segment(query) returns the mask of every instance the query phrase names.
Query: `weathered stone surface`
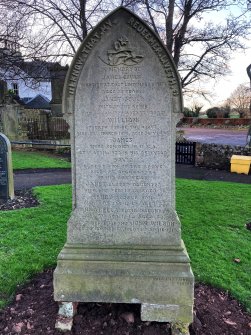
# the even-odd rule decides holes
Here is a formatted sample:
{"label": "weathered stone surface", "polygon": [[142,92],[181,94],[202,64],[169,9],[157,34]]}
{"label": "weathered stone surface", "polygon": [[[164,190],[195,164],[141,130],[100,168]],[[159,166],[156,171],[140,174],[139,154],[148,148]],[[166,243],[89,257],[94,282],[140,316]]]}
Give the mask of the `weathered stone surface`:
{"label": "weathered stone surface", "polygon": [[19,119],[20,107],[17,105],[13,103],[7,103],[1,106],[0,107],[0,115],[2,126],[1,132],[2,131],[7,136],[10,141],[17,140],[17,138],[20,138],[19,130]]}
{"label": "weathered stone surface", "polygon": [[73,323],[73,318],[77,311],[77,303],[67,302],[62,302],[59,304],[59,308],[58,315],[56,321],[55,328],[63,332],[65,332],[69,330],[71,330]]}
{"label": "weathered stone surface", "polygon": [[189,324],[179,322],[177,323],[173,323],[171,328],[172,330],[172,335],[189,335],[190,333],[189,328]]}
{"label": "weathered stone surface", "polygon": [[13,199],[14,197],[14,186],[13,173],[12,162],[11,149],[11,145],[9,140],[4,134],[0,133],[0,200],[4,200]]}
{"label": "weathered stone surface", "polygon": [[[59,255],[57,267],[54,274],[54,293],[56,301],[81,301],[142,303],[142,316],[152,321],[177,321],[188,323],[192,321],[193,289],[193,277],[185,248],[181,240],[179,219],[175,210],[175,126],[178,114],[183,109],[179,79],[171,58],[162,44],[150,29],[136,16],[124,8],[119,8],[101,22],[88,37],[77,52],[67,76],[63,104],[64,114],[71,126],[73,174],[73,211],[68,223],[67,243]],[[175,310],[169,306],[179,306]]]}
{"label": "weathered stone surface", "polygon": [[55,328],[61,331],[62,332],[70,331],[72,329],[73,323],[73,317],[71,318],[67,317],[63,317],[59,315],[57,318],[55,326]]}

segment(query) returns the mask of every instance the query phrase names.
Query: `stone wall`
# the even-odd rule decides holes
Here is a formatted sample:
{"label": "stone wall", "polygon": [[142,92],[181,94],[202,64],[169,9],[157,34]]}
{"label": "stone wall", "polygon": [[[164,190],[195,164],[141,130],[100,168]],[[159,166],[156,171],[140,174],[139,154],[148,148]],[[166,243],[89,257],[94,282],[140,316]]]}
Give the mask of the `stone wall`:
{"label": "stone wall", "polygon": [[41,122],[47,122],[47,114],[44,110],[27,109],[23,106],[16,103],[7,103],[0,105],[0,131],[6,135],[9,139],[11,141],[23,140],[27,140],[28,138],[27,122],[31,120]]}
{"label": "stone wall", "polygon": [[244,147],[238,146],[222,145],[210,144],[206,144],[196,143],[196,166],[229,171],[230,169],[230,162],[232,155],[240,155],[251,156],[251,148]]}
{"label": "stone wall", "polygon": [[204,118],[206,119],[201,118],[189,117],[183,117],[181,121],[180,126],[187,124],[187,125],[194,126],[200,125],[203,126],[222,126],[226,127],[231,126],[229,127],[236,126],[247,126],[251,124],[251,119],[249,118]]}
{"label": "stone wall", "polygon": [[65,120],[61,117],[53,117],[49,111],[36,109],[27,109],[23,106],[14,102],[12,103],[0,104],[0,132],[4,133],[8,137],[10,141],[19,141],[42,140],[46,141],[55,140],[69,139],[68,125]]}

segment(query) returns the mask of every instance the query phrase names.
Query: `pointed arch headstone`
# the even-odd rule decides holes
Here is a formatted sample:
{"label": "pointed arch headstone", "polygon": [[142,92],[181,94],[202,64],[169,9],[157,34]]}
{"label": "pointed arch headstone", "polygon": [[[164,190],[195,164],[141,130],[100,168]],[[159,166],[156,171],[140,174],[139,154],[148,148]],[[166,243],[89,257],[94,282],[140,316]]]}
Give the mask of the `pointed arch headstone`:
{"label": "pointed arch headstone", "polygon": [[121,6],[100,22],[81,45],[71,64],[64,87],[63,112],[71,127],[73,174],[73,210],[68,223],[67,242],[59,255],[56,269],[54,273],[54,296],[56,301],[65,302],[89,302],[141,303],[141,319],[152,321],[166,321],[189,324],[192,320],[193,292],[193,279],[188,256],[181,238],[180,222],[175,210],[175,128],[178,113],[182,112],[182,97],[179,77],[171,57],[161,42],[151,29],[140,18]]}

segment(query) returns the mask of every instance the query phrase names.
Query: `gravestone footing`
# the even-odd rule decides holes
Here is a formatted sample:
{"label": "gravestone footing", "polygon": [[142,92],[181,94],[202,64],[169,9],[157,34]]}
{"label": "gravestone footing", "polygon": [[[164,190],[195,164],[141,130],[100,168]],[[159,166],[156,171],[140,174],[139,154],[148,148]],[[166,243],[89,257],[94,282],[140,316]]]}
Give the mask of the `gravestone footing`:
{"label": "gravestone footing", "polygon": [[59,309],[56,321],[55,328],[62,332],[70,331],[72,328],[74,315],[75,315],[77,311],[77,307],[78,303],[70,302],[59,302]]}
{"label": "gravestone footing", "polygon": [[[56,321],[55,328],[62,332],[71,331],[73,324],[73,319],[77,311],[78,303],[72,302],[59,302],[59,309]],[[170,310],[175,310],[179,307],[176,305],[168,305],[146,304],[141,304],[141,320],[145,321],[166,322],[167,316]],[[172,335],[190,335],[189,328],[189,324],[180,322],[171,322],[170,320]]]}
{"label": "gravestone footing", "polygon": [[171,323],[171,334],[174,335],[189,335],[190,333],[189,328],[189,324],[183,323]]}
{"label": "gravestone footing", "polygon": [[186,250],[183,244],[169,249],[156,248],[152,250],[140,248],[139,249],[127,248],[93,248],[85,246],[66,244],[59,255],[56,269],[54,272],[54,297],[55,301],[64,301],[118,303],[130,303],[141,304],[141,316],[143,321],[172,322],[177,323],[188,324],[192,322],[193,312],[193,288],[194,280]]}

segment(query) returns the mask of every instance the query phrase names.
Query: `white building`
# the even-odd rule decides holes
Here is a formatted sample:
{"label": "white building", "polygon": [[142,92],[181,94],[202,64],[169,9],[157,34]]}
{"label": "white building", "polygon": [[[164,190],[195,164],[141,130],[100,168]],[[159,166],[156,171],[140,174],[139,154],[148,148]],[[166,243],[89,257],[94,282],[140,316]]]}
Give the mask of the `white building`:
{"label": "white building", "polygon": [[61,103],[63,86],[64,80],[68,67],[63,67],[58,63],[42,61],[24,61],[20,52],[9,48],[3,47],[5,48],[0,48],[0,80],[6,83],[5,88],[10,93],[17,97],[25,104],[35,98],[38,97],[37,101],[42,101],[42,97],[47,103],[50,102],[50,106],[49,109],[52,109],[53,114],[58,115],[61,113]]}
{"label": "white building", "polygon": [[41,81],[37,83],[33,83],[35,82],[30,79],[25,80],[19,77],[14,78],[7,80],[6,79],[7,85],[7,89],[13,91],[14,95],[19,96],[21,100],[26,99],[30,99],[35,97],[38,95],[42,95],[48,99],[49,100],[53,99],[52,98],[52,94],[51,81]]}

